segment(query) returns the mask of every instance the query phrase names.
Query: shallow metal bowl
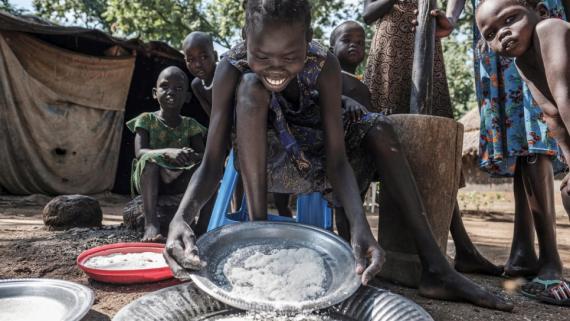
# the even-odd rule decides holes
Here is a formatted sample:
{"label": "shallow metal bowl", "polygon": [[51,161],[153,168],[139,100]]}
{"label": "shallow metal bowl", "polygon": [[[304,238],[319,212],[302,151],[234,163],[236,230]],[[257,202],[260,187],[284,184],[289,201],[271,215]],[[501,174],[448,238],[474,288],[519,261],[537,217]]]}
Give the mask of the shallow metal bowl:
{"label": "shallow metal bowl", "polygon": [[[230,318],[234,319],[246,313],[230,307],[214,299],[202,292],[189,282],[160,290],[146,295],[134,301],[119,311],[112,321],[157,321],[161,320],[178,321],[222,321]],[[430,315],[415,303],[399,295],[377,288],[363,286],[353,295],[342,303],[315,313],[323,316],[323,320],[330,321],[433,321]],[[290,320],[303,320],[294,317]]]}
{"label": "shallow metal bowl", "polygon": [[[352,295],[360,287],[360,280],[355,271],[355,260],[350,247],[346,242],[336,235],[327,231],[312,226],[295,223],[273,222],[261,221],[227,225],[212,231],[202,236],[197,242],[201,257],[208,265],[198,272],[190,274],[197,287],[216,299],[236,308],[245,310],[268,311],[302,311],[322,309],[341,302]],[[242,247],[257,246],[266,249],[277,249],[308,248],[318,253],[323,259],[326,274],[324,288],[326,292],[317,299],[298,302],[292,301],[274,301],[266,300],[253,302],[245,300],[241,297],[231,292],[231,286],[223,273],[223,267],[231,253]]]}
{"label": "shallow metal bowl", "polygon": [[39,320],[46,321],[70,321],[81,320],[90,309],[94,299],[93,291],[86,287],[72,282],[50,279],[9,279],[7,280],[0,280],[0,320],[5,321],[35,321]]}

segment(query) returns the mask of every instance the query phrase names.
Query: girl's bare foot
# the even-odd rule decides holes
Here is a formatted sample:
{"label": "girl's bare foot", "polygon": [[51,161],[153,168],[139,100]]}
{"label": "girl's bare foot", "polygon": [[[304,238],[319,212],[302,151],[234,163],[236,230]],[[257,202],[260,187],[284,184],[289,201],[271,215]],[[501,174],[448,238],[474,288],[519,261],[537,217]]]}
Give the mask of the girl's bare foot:
{"label": "girl's bare foot", "polygon": [[503,274],[504,268],[503,266],[498,266],[492,263],[484,257],[478,252],[467,255],[458,253],[455,258],[455,270],[462,273],[468,273],[488,275],[495,276],[499,276]]}
{"label": "girl's bare foot", "polygon": [[532,253],[525,253],[518,251],[512,252],[504,268],[504,275],[510,277],[527,277],[536,276],[538,272],[539,266],[539,262],[533,250]]}
{"label": "girl's bare foot", "polygon": [[514,308],[513,304],[491,293],[486,290],[455,271],[451,269],[442,273],[437,273],[423,272],[419,290],[420,295],[430,298],[442,300],[457,301],[465,301],[481,307],[510,312]]}

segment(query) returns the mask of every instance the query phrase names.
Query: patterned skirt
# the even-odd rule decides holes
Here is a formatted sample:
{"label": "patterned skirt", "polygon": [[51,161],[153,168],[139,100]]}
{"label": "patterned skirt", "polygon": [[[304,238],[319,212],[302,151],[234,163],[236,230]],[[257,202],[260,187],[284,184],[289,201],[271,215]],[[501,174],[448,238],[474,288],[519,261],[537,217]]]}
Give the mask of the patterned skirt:
{"label": "patterned skirt", "polygon": [[[397,1],[389,13],[377,21],[375,34],[372,42],[365,74],[364,81],[371,93],[372,106],[373,112],[382,112],[386,114],[396,114],[409,113],[415,35],[412,22],[416,17],[414,11],[417,7],[417,3],[410,1],[405,2]],[[436,40],[433,76],[433,115],[445,117],[453,117],[452,109],[443,60],[441,43]]]}

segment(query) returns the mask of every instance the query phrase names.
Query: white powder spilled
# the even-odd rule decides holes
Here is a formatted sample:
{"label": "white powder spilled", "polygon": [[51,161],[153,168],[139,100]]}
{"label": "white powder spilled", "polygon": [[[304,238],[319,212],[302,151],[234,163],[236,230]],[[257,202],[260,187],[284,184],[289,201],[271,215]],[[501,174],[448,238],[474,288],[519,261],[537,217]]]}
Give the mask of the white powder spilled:
{"label": "white powder spilled", "polygon": [[142,252],[140,253],[117,253],[104,256],[97,256],[89,258],[84,264],[86,267],[91,268],[109,270],[135,270],[167,267],[167,265],[162,254],[161,253],[147,252]]}
{"label": "white powder spilled", "polygon": [[236,250],[228,259],[224,265],[223,272],[232,287],[232,294],[246,301],[278,301],[299,302],[316,299],[326,291],[324,287],[326,275],[324,262],[320,255],[313,250],[305,248],[295,249],[274,249],[264,253],[252,246]]}
{"label": "white powder spilled", "polygon": [[65,319],[66,309],[63,304],[55,300],[47,298],[30,296],[20,296],[22,297],[6,298],[0,299],[0,320],[5,321],[35,321],[39,320],[46,321],[60,321]]}

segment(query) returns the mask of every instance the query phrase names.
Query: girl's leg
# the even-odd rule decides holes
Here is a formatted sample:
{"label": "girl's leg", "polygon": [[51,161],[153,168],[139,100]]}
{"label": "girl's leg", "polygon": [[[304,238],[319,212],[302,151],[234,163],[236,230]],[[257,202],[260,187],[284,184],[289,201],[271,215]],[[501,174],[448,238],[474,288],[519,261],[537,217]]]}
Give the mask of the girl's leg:
{"label": "girl's leg", "polygon": [[343,207],[338,207],[334,209],[334,214],[336,227],[338,235],[348,242],[349,244],[350,242],[350,237],[351,239],[350,230],[350,225]]}
{"label": "girl's leg", "polygon": [[284,193],[273,193],[274,201],[280,216],[290,217],[294,216],[289,206],[290,194]]}
{"label": "girl's leg", "polygon": [[160,167],[152,162],[147,162],[144,167],[141,177],[141,191],[143,202],[143,208],[145,220],[145,228],[144,235],[142,239],[143,242],[154,242],[163,240],[164,238],[160,233],[160,226],[156,210],[156,206],[158,197],[158,191],[160,180]]}
{"label": "girl's leg", "polygon": [[415,242],[422,264],[423,269],[419,288],[420,294],[431,298],[449,300],[463,300],[485,307],[509,311],[513,308],[512,304],[508,303],[486,291],[482,288],[469,280],[450,267],[444,255],[440,250],[433,236],[422,201],[409,165],[405,156],[401,151],[401,147],[392,126],[387,121],[380,121],[369,132],[365,138],[365,146],[372,156],[379,172],[381,181],[390,183],[383,184],[386,193],[395,204],[404,218],[408,227],[415,236]]}
{"label": "girl's leg", "polygon": [[547,155],[537,155],[535,156],[527,157],[527,161],[520,162],[523,164],[521,169],[524,186],[534,220],[539,246],[539,255],[537,277],[543,280],[559,280],[562,276],[562,264],[557,250],[556,231],[556,224],[554,202],[553,177],[553,173],[551,161]]}
{"label": "girl's leg", "polygon": [[250,219],[255,220],[263,220],[267,218],[267,209],[266,160],[267,138],[267,119],[270,100],[270,94],[259,80],[255,74],[245,74],[242,79],[237,91],[236,118],[237,138],[239,165],[248,207]]}
{"label": "girl's leg", "polygon": [[450,231],[455,245],[456,253],[454,261],[456,270],[463,273],[476,273],[497,276],[503,274],[503,268],[495,265],[483,257],[472,242],[464,226],[457,201],[456,201],[451,223]]}
{"label": "girl's leg", "polygon": [[518,157],[515,172],[513,184],[513,188],[515,203],[515,212],[514,231],[510,254],[509,258],[505,266],[505,275],[513,277],[523,277],[536,275],[538,268],[538,259],[535,251],[534,244],[535,237],[534,232],[534,222],[528,198],[525,189],[522,172],[525,165],[526,167],[526,157]]}

